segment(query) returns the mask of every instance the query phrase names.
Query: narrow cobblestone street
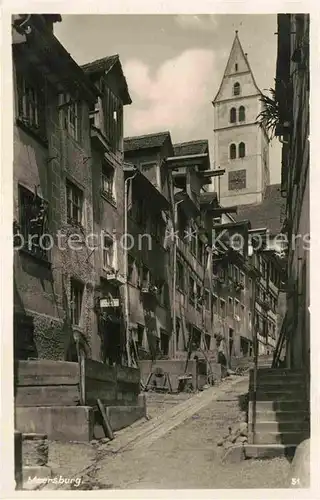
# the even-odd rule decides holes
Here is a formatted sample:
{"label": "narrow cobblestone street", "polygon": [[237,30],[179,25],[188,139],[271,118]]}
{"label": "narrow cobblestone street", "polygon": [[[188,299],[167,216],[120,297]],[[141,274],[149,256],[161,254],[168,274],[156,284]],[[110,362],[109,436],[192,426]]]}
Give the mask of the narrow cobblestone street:
{"label": "narrow cobblestone street", "polygon": [[198,488],[202,489],[229,488],[281,488],[288,487],[289,462],[285,459],[261,460],[248,460],[235,464],[223,464],[221,460],[225,450],[216,445],[222,435],[228,432],[228,427],[233,425],[240,420],[242,415],[238,402],[247,390],[248,382],[247,377],[241,377],[238,382],[231,387],[226,382],[223,396],[212,402],[163,436],[143,448],[134,445],[132,450],[123,451],[113,455],[109,455],[98,461],[95,474],[91,476],[93,484],[115,489],[175,489]]}

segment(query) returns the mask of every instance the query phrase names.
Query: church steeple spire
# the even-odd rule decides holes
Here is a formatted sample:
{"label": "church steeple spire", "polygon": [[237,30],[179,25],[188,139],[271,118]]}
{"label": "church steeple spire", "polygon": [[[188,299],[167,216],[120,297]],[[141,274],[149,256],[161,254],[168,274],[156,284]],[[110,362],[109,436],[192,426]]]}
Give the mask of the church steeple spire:
{"label": "church steeple spire", "polygon": [[262,104],[260,100],[261,93],[255,81],[247,56],[244,52],[236,29],[232,46],[219,89],[213,102],[214,110],[214,149],[215,165],[225,169],[226,173],[220,180],[221,205],[238,205],[256,203],[261,201],[266,186],[269,182],[269,168],[268,139],[264,131],[257,123],[257,117],[261,109]]}

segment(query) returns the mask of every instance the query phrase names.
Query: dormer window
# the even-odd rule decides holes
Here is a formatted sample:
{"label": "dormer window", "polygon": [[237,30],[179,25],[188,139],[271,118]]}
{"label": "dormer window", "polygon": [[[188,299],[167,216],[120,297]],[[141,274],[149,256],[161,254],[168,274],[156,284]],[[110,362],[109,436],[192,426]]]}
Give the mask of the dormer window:
{"label": "dormer window", "polygon": [[239,96],[240,94],[240,83],[238,82],[236,82],[233,87],[233,95],[235,96]]}

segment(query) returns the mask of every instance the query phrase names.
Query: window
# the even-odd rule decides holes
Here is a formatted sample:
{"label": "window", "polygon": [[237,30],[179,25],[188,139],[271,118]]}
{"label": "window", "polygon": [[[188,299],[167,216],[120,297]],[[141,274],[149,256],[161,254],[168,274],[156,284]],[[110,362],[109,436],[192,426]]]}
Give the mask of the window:
{"label": "window", "polygon": [[240,282],[243,286],[244,288],[245,286],[245,275],[241,270],[240,273]]}
{"label": "window", "polygon": [[71,97],[69,93],[62,96],[62,104],[64,127],[67,131],[74,139],[78,141],[80,136],[80,112],[81,108],[80,103]]}
{"label": "window", "polygon": [[234,143],[230,145],[229,152],[230,159],[236,159],[236,146]]}
{"label": "window", "polygon": [[230,109],[230,123],[235,123],[236,121],[236,107],[235,109],[234,107]]}
{"label": "window", "polygon": [[233,316],[234,312],[234,307],[233,300],[230,296],[228,299],[228,312],[230,316]]}
{"label": "window", "polygon": [[141,348],[143,343],[144,331],[144,326],[140,324],[137,324],[137,346]]}
{"label": "window", "polygon": [[193,233],[193,231],[196,231],[196,228],[192,225],[190,225],[190,233],[191,235],[189,239],[190,248],[190,252],[195,256],[197,256],[197,238]]}
{"label": "window", "polygon": [[197,284],[196,287],[196,301],[197,309],[200,310],[202,303],[202,293],[201,286]]}
{"label": "window", "polygon": [[245,108],[244,106],[240,106],[239,111],[239,120],[240,122],[245,121]]}
{"label": "window", "polygon": [[213,317],[214,314],[218,312],[218,301],[217,296],[213,295],[211,297],[211,316]]}
{"label": "window", "polygon": [[235,72],[239,71],[238,70],[238,65],[236,62],[235,67]]}
{"label": "window", "polygon": [[17,74],[17,83],[18,105],[18,118],[22,123],[33,131],[40,135],[41,139],[46,139],[45,101],[44,92],[36,86],[31,84],[25,77],[20,74]]}
{"label": "window", "polygon": [[104,91],[104,105],[105,127],[105,133],[110,145],[114,151],[121,151],[123,142],[123,111],[121,102],[105,84]]}
{"label": "window", "polygon": [[234,273],[233,277],[235,282],[239,282],[239,268],[236,266],[234,266]]}
{"label": "window", "polygon": [[149,286],[150,278],[150,274],[149,269],[145,266],[143,264],[142,268],[142,272],[141,283],[142,288],[146,288]]}
{"label": "window", "polygon": [[185,289],[184,284],[184,271],[183,264],[180,262],[182,261],[177,261],[176,274],[176,285],[178,289],[184,292]]}
{"label": "window", "polygon": [[113,238],[110,234],[104,234],[103,239],[103,249],[102,247],[103,255],[103,268],[105,269],[109,269],[114,267],[115,263],[115,245],[114,247],[115,242]]}
{"label": "window", "polygon": [[245,147],[245,143],[241,142],[239,145],[239,149],[238,147],[239,153],[239,158],[244,158],[246,154]]}
{"label": "window", "polygon": [[251,313],[249,310],[248,315],[248,324],[250,331],[252,328],[252,322]]}
{"label": "window", "polygon": [[204,292],[205,302],[205,309],[208,311],[210,311],[210,294],[209,290],[205,290]]}
{"label": "window", "polygon": [[79,188],[69,181],[67,179],[66,185],[67,207],[67,219],[68,223],[71,223],[79,225],[82,223],[83,199],[83,192]]}
{"label": "window", "polygon": [[169,351],[169,336],[167,332],[165,330],[161,329],[160,332],[160,349],[163,355],[166,356],[168,355]]}
{"label": "window", "polygon": [[233,95],[235,96],[239,96],[240,94],[240,86],[239,82],[236,82],[233,86]]}
{"label": "window", "polygon": [[74,325],[78,325],[80,324],[82,308],[83,291],[84,289],[83,284],[73,279],[71,279],[71,304],[70,302],[71,308],[71,323]]}
{"label": "window", "polygon": [[240,304],[238,300],[236,299],[235,298],[234,305],[234,314],[238,316],[240,316]]}
{"label": "window", "polygon": [[225,318],[226,314],[226,310],[225,301],[222,299],[220,299],[220,316],[223,318]]}
{"label": "window", "polygon": [[211,336],[209,334],[205,334],[205,339],[206,349],[209,350],[210,350]]}
{"label": "window", "polygon": [[130,255],[128,255],[128,263],[127,278],[128,282],[133,283],[133,275],[135,262],[133,257]]}
{"label": "window", "polygon": [[114,170],[112,167],[104,165],[102,169],[102,195],[112,202],[115,203],[114,189]]}
{"label": "window", "polygon": [[204,244],[200,238],[198,238],[198,259],[201,264],[203,264],[205,252],[204,251],[205,247]]}
{"label": "window", "polygon": [[231,171],[228,174],[228,189],[231,190],[236,190],[245,189],[246,187],[246,171],[244,168],[243,170]]}
{"label": "window", "polygon": [[193,306],[195,303],[195,280],[191,277],[189,277],[189,301]]}
{"label": "window", "polygon": [[[24,242],[24,248],[33,254],[41,258],[48,259],[48,247],[46,239],[44,236],[47,232],[47,203],[38,196],[22,186],[19,186],[19,205],[20,209],[19,226],[19,230],[16,235],[16,242],[18,247]],[[21,237],[19,239],[19,233]]]}

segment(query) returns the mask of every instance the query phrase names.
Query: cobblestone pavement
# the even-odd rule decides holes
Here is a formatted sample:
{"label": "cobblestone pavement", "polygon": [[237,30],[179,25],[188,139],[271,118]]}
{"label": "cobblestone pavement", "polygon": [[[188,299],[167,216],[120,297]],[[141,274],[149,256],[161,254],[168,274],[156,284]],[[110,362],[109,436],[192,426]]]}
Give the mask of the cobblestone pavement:
{"label": "cobblestone pavement", "polygon": [[97,465],[92,481],[99,485],[105,484],[114,489],[174,489],[201,488],[205,489],[226,488],[288,488],[289,462],[285,459],[278,459],[258,461],[247,460],[236,464],[221,464],[221,457],[226,452],[216,445],[222,435],[228,432],[228,428],[243,418],[239,404],[239,398],[247,392],[248,384],[248,378],[239,378],[239,382],[233,387],[226,387],[222,397],[214,401],[177,427],[143,449],[133,449],[102,458]]}

